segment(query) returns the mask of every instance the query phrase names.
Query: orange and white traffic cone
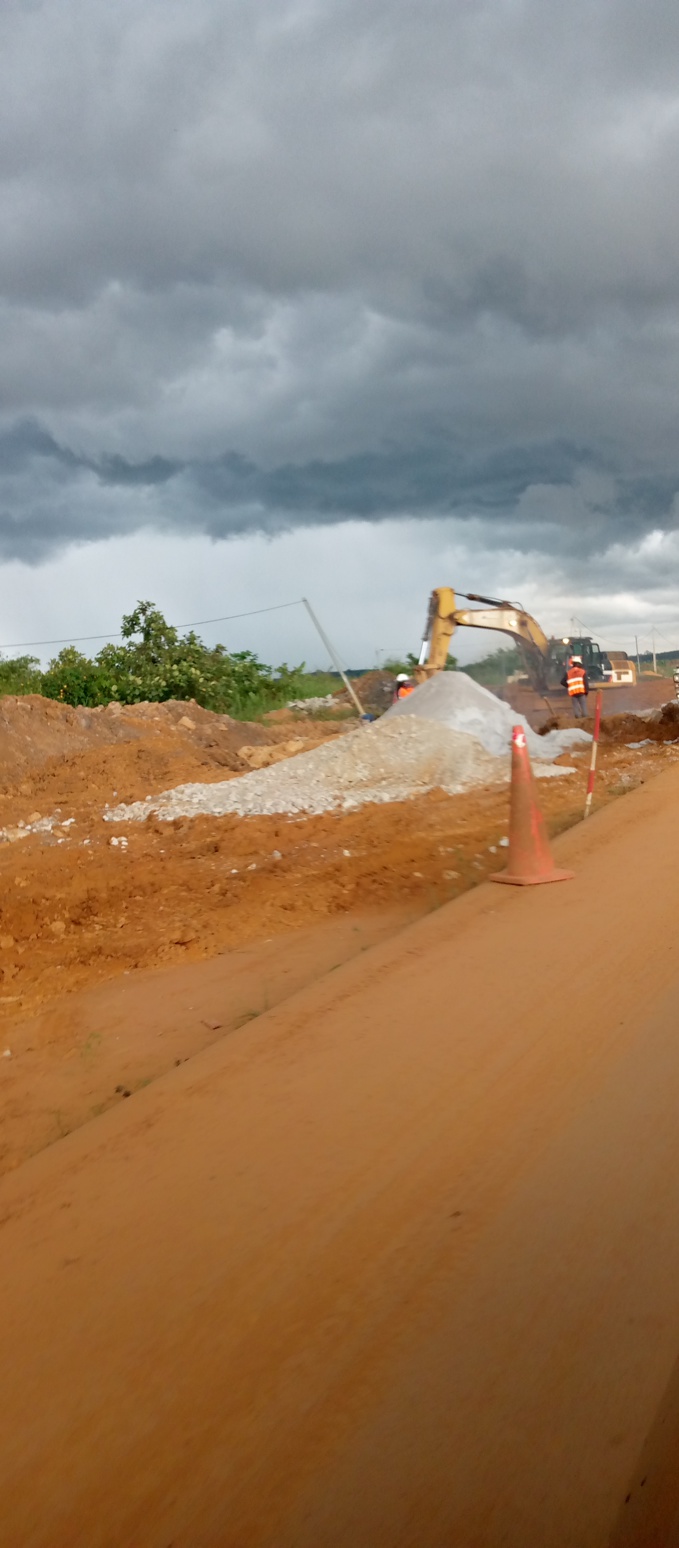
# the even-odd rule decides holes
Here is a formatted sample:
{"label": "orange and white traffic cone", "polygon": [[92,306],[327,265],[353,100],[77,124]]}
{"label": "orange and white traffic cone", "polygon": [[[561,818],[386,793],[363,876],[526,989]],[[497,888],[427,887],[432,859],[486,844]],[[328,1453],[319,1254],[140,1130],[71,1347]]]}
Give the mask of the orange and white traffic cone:
{"label": "orange and white traffic cone", "polygon": [[573,878],[573,872],[555,869],[547,837],[544,820],[536,799],[533,777],[524,728],[514,725],[512,738],[511,802],[510,806],[509,853],[507,871],[490,876],[491,881],[520,886],[534,885],[567,880]]}

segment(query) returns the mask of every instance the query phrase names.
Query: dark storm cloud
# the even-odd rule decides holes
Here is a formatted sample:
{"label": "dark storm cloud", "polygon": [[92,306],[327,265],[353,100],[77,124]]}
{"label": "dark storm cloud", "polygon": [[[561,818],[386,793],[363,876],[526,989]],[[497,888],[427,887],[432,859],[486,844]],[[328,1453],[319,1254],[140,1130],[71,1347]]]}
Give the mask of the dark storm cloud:
{"label": "dark storm cloud", "polygon": [[150,526],[224,534],[342,520],[450,514],[502,525],[503,543],[558,553],[565,564],[674,524],[679,475],[679,200],[679,10],[670,0],[574,0],[419,0],[145,0],[8,1],[0,18],[0,416],[0,553],[37,559],[63,545]]}
{"label": "dark storm cloud", "polygon": [[501,520],[505,545],[551,553],[566,562],[572,555],[574,530],[578,532],[579,558],[593,555],[611,540],[611,521],[618,541],[638,541],[650,527],[675,528],[673,476],[615,480],[596,452],[561,441],[514,447],[480,458],[465,456],[464,448],[437,441],[421,447],[360,454],[333,462],[320,460],[265,468],[235,452],[212,460],[172,460],[158,456],[136,463],[117,454],[94,458],[78,456],[34,423],[22,423],[0,437],[0,553],[6,558],[40,559],[68,542],[123,535],[145,524],[183,530],[190,509],[193,530],[217,539],[257,530],[273,535],[291,527],[352,519],[371,521],[420,514]]}

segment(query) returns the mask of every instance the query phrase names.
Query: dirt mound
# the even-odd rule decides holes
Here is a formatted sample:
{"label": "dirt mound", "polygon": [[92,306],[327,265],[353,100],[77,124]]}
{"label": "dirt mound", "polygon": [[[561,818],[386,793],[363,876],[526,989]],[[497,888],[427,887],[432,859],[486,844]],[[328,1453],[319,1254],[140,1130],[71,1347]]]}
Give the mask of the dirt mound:
{"label": "dirt mound", "polygon": [[672,742],[679,739],[679,703],[672,699],[658,709],[639,717],[633,716],[620,717],[630,724],[634,721],[635,729],[635,735],[627,740],[641,740],[645,738],[658,742]]}
{"label": "dirt mound", "polygon": [[[375,670],[367,673],[352,682],[357,696],[364,710],[370,713],[381,714],[391,706],[393,700],[395,677],[391,672]],[[337,703],[348,705],[352,702],[346,688],[333,695]]]}
{"label": "dirt mound", "polygon": [[[619,746],[649,741],[659,743],[676,741],[679,737],[679,703],[671,701],[661,707],[649,710],[641,714],[626,713],[610,715],[604,714],[601,724],[600,742]],[[573,726],[583,727],[591,732],[594,726],[593,705],[592,712],[584,721],[576,721],[565,715],[555,715],[546,722],[544,731],[568,729]]]}
{"label": "dirt mound", "polygon": [[679,725],[675,725],[671,731],[666,725],[662,730],[659,722],[641,715],[629,714],[621,714],[602,720],[600,736],[602,741],[617,745],[627,745],[647,741],[661,742],[671,740],[679,735]]}
{"label": "dirt mound", "polygon": [[[119,756],[104,756],[103,763],[108,772],[107,785],[117,769],[122,784],[126,782],[128,767],[141,762],[153,783],[176,761],[188,761],[196,768],[242,773],[252,767],[256,749],[276,748],[280,743],[291,743],[290,721],[285,725],[242,722],[201,708],[195,701],[173,701],[122,706],[116,703],[96,708],[74,707],[36,695],[0,698],[0,794],[9,794],[31,775],[27,789],[32,787],[37,770],[58,761],[65,767],[90,759],[94,768],[102,765],[102,754],[115,748]],[[296,737],[294,751],[316,744],[336,732],[334,725],[305,727],[301,736]]]}
{"label": "dirt mound", "polygon": [[12,783],[26,770],[32,770],[51,758],[67,756],[95,748],[153,739],[155,734],[177,734],[224,756],[215,760],[237,772],[244,766],[238,759],[238,748],[245,742],[268,742],[273,739],[270,732],[259,726],[244,726],[225,715],[214,715],[192,702],[169,701],[163,704],[111,705],[96,708],[74,707],[34,695],[0,698],[0,780],[3,784]]}

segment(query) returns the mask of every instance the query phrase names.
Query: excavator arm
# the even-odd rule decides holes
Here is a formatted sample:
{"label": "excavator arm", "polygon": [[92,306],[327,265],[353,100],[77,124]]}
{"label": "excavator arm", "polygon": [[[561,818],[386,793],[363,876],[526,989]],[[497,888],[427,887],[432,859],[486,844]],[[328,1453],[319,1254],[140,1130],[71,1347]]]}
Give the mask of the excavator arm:
{"label": "excavator arm", "polygon": [[478,609],[457,609],[455,593],[451,588],[443,587],[432,591],[418,667],[414,676],[421,682],[444,669],[455,629],[462,626],[487,629],[507,633],[522,650],[528,673],[535,687],[541,690],[545,688],[549,651],[549,641],[536,620],[519,606],[510,602],[469,594],[468,600],[488,604]]}

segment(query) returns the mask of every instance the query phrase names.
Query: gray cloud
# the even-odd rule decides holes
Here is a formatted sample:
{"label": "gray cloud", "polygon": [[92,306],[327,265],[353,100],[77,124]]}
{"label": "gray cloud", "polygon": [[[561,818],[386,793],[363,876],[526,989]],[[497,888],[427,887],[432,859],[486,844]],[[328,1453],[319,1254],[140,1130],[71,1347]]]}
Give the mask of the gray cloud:
{"label": "gray cloud", "polygon": [[638,541],[647,530],[676,528],[675,481],[672,473],[621,477],[599,452],[564,441],[519,444],[474,456],[449,437],[331,460],[324,459],[264,466],[233,452],[213,459],[171,459],[157,455],[135,463],[118,453],[92,457],[76,454],[34,422],[23,421],[0,436],[0,552],[4,557],[40,559],[68,542],[119,536],[148,524],[181,531],[185,527],[218,540],[254,529],[272,535],[291,528],[354,519],[373,521],[402,516],[474,518],[502,523],[502,543],[522,550],[550,552],[562,562],[589,559],[615,541]]}
{"label": "gray cloud", "polygon": [[[670,0],[576,0],[469,0],[191,0],[119,0],[8,0],[0,17],[0,554],[36,562],[66,546],[152,527],[219,537],[360,519],[456,517],[500,533],[504,550],[552,554],[569,573],[656,528],[674,531],[679,483],[679,206],[674,195],[679,157],[679,13]],[[650,565],[648,587],[662,581]]]}

